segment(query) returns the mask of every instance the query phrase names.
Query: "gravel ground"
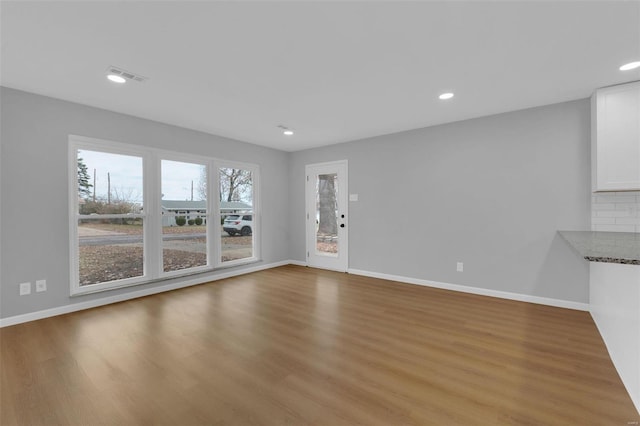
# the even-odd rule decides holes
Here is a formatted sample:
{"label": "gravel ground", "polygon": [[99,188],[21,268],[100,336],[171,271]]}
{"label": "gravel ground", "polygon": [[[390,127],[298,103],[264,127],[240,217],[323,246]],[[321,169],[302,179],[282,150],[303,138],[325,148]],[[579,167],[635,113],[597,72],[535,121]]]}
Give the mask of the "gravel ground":
{"label": "gravel ground", "polygon": [[[107,251],[104,246],[87,246],[81,248],[80,261],[80,285],[92,284],[139,276],[143,275],[143,252],[142,247],[132,246],[108,246],[112,249]],[[206,257],[204,253],[197,253],[173,250],[166,250],[164,258],[164,269],[170,271],[183,269],[198,266],[206,265]]]}

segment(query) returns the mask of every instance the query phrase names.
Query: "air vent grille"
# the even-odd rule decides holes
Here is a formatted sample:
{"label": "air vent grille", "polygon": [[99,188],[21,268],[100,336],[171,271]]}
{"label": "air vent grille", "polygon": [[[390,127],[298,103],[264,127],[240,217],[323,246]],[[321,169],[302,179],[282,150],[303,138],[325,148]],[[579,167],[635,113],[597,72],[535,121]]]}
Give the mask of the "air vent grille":
{"label": "air vent grille", "polygon": [[120,76],[126,79],[139,82],[143,82],[149,79],[148,78],[125,70],[114,66],[107,67],[107,73]]}

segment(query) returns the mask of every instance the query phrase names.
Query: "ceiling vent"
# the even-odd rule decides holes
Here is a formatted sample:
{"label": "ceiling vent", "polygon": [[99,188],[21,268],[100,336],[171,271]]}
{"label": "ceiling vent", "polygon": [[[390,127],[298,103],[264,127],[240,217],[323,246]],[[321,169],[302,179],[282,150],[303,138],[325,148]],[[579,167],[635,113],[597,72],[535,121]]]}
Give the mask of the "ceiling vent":
{"label": "ceiling vent", "polygon": [[148,78],[125,70],[114,66],[107,67],[107,74],[111,74],[123,77],[125,79],[139,82],[143,82],[149,79]]}

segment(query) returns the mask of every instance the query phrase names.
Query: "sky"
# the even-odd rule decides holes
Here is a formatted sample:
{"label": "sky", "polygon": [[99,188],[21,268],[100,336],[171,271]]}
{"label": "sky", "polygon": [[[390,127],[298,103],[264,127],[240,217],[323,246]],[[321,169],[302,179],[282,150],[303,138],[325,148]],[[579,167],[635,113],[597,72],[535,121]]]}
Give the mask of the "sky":
{"label": "sky", "polygon": [[163,199],[168,200],[191,200],[191,190],[193,182],[193,200],[203,200],[198,189],[201,180],[207,168],[203,165],[165,160],[162,160],[161,166],[162,170],[162,189]]}
{"label": "sky", "polygon": [[[108,172],[110,176],[112,199],[117,193],[132,202],[142,203],[143,197],[143,178],[142,159],[138,157],[84,150],[79,150],[78,157],[82,158],[87,167],[87,171],[89,175],[89,182],[93,185],[95,169],[95,185],[96,197],[107,199],[108,185]],[[164,200],[191,200],[191,184],[193,180],[193,200],[201,200],[198,188],[204,165],[166,160],[162,160],[162,192]]]}

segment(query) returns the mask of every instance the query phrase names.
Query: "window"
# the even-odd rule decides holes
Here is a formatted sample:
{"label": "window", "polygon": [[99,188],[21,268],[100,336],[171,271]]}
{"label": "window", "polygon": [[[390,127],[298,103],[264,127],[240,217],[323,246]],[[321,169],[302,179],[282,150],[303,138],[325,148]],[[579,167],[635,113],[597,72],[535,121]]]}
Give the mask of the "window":
{"label": "window", "polygon": [[161,160],[161,171],[162,245],[163,273],[201,267],[208,266],[207,223],[207,166],[203,164],[165,160]]}
{"label": "window", "polygon": [[220,213],[222,225],[222,231],[220,237],[220,255],[219,260],[220,264],[231,265],[245,259],[257,259],[256,250],[257,221],[256,196],[256,171],[253,167],[246,165],[227,163],[218,166],[218,176],[220,204]]}
{"label": "window", "polygon": [[249,164],[225,162],[206,157],[192,156],[70,135],[69,152],[71,294],[81,294],[138,284],[188,274],[210,271],[217,267],[244,264],[258,260],[259,214],[257,199],[258,166]]}
{"label": "window", "polygon": [[77,175],[77,220],[77,279],[79,287],[110,281],[123,281],[144,276],[144,255],[143,232],[144,228],[143,177],[143,162],[142,157],[80,149],[76,150]]}

